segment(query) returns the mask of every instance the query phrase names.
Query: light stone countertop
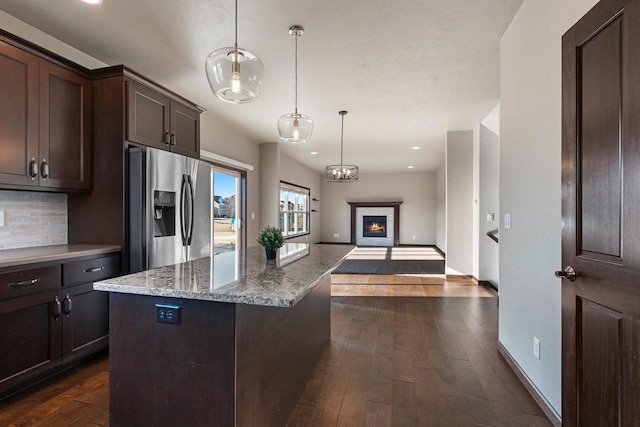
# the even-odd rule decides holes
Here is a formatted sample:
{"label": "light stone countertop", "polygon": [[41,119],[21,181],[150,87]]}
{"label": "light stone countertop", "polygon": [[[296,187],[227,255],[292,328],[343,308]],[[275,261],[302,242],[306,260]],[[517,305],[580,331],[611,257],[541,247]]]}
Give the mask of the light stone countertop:
{"label": "light stone countertop", "polygon": [[15,249],[0,250],[0,268],[18,266],[42,262],[53,261],[63,261],[68,259],[86,256],[112,253],[121,251],[121,246],[106,245],[71,244],[73,245],[57,245]]}
{"label": "light stone countertop", "polygon": [[352,250],[354,246],[338,245],[315,245],[288,243],[278,251],[278,260],[267,262],[264,249],[259,246],[250,248],[243,252],[230,252],[174,265],[157,268],[142,272],[94,283],[94,290],[132,294],[201,300],[278,307],[292,307],[311,291],[322,277],[327,274]]}

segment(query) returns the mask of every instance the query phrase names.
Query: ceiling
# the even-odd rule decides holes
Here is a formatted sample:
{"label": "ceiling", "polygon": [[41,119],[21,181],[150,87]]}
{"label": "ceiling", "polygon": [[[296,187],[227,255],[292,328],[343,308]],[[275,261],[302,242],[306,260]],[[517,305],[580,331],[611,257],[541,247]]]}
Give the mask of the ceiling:
{"label": "ceiling", "polygon": [[523,0],[323,0],[239,0],[239,46],[250,50],[260,57],[266,69],[261,97],[252,104],[236,105],[220,102],[210,91],[204,71],[204,60],[213,49],[233,44],[233,0],[104,0],[103,4],[94,6],[75,0],[2,0],[0,8],[19,19],[110,65],[124,64],[206,108],[208,114],[259,142],[278,141],[276,122],[281,115],[293,111],[294,39],[287,33],[290,25],[299,24],[305,28],[305,34],[299,41],[299,111],[314,119],[314,133],[309,143],[283,146],[284,153],[319,171],[340,160],[340,109],[349,110],[345,120],[345,162],[358,164],[362,172],[405,171],[411,165],[414,171],[436,170],[444,161],[444,146],[447,130],[470,129],[482,120],[499,102],[499,41]]}

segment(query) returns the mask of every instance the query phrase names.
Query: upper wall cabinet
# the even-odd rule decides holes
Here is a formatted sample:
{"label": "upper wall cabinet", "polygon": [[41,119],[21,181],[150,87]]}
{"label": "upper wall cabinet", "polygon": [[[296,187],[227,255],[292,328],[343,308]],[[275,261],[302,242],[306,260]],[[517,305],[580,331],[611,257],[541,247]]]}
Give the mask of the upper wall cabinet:
{"label": "upper wall cabinet", "polygon": [[32,54],[4,42],[0,42],[0,91],[2,98],[0,105],[0,153],[0,188],[35,188],[55,190],[91,190],[92,153],[91,128],[91,85],[90,80],[67,69],[41,59]]}
{"label": "upper wall cabinet", "polygon": [[127,80],[127,137],[129,141],[173,152],[195,158],[199,158],[199,112],[160,93],[142,84],[132,80]]}
{"label": "upper wall cabinet", "polygon": [[0,136],[0,183],[6,184],[34,186],[38,185],[38,101],[38,59],[32,55],[10,45],[0,42],[0,93],[2,97],[0,104],[0,128],[3,132]]}
{"label": "upper wall cabinet", "polygon": [[39,93],[40,103],[40,132],[39,136],[40,186],[68,189],[91,189],[92,155],[91,130],[91,84],[88,79],[58,66],[42,61],[40,61],[40,89]]}

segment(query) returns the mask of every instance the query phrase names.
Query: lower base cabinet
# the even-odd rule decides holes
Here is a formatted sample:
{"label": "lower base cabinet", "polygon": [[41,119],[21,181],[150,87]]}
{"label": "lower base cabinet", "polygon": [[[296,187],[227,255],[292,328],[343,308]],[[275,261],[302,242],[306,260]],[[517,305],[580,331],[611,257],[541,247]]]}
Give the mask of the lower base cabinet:
{"label": "lower base cabinet", "polygon": [[[7,272],[0,271],[0,288],[6,291],[0,295],[0,399],[29,384],[76,362],[108,346],[109,332],[109,294],[93,290],[93,282],[118,275],[119,255],[90,258],[63,264],[31,267],[22,271],[14,268]],[[76,284],[84,279],[88,282]],[[27,289],[32,289],[33,293],[29,294]]]}

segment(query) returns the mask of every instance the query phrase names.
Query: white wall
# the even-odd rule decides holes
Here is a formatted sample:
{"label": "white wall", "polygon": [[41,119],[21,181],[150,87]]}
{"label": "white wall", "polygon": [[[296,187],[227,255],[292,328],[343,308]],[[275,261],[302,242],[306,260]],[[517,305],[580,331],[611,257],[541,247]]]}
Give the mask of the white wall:
{"label": "white wall", "polygon": [[[498,288],[499,281],[499,246],[493,240],[486,236],[486,232],[497,230],[499,223],[499,186],[500,140],[499,136],[481,124],[479,130],[479,197],[478,212],[479,270],[477,278],[484,281],[488,281]],[[494,214],[494,221],[488,221],[487,216],[490,212]]]}
{"label": "white wall", "polygon": [[[247,216],[245,225],[247,234],[247,246],[256,246],[260,222],[260,162],[259,145],[243,134],[221,123],[205,112],[201,116],[201,149],[254,166],[254,171],[247,171]],[[256,215],[252,220],[252,213]]]}
{"label": "white wall", "polygon": [[[394,173],[360,174],[359,182],[343,184],[322,182],[321,189],[322,197],[321,202],[322,206],[320,214],[321,222],[321,242],[350,242],[351,231],[350,224],[351,206],[346,202],[381,202],[404,201],[400,208],[400,244],[414,244],[433,245],[436,241],[436,172],[410,172],[408,173]],[[340,237],[334,237],[334,233],[338,233]]]}
{"label": "white wall", "polygon": [[446,162],[446,179],[447,183],[446,200],[447,206],[446,211],[447,237],[446,270],[447,274],[462,275],[472,275],[473,269],[473,131],[453,131],[447,133]]}
{"label": "white wall", "polygon": [[[561,285],[552,273],[561,267],[561,36],[595,4],[597,0],[525,0],[501,42],[501,100],[500,213],[511,213],[511,230],[501,228],[499,249],[500,265],[500,303],[499,340],[558,413],[561,413]],[[533,335],[541,340],[540,361],[533,356]]]}
{"label": "white wall", "polygon": [[106,67],[107,64],[73,47],[51,36],[0,10],[0,28],[46,49],[90,69]]}
{"label": "white wall", "polygon": [[260,211],[261,215],[260,228],[268,226],[278,227],[279,223],[279,207],[278,202],[279,198],[280,166],[280,148],[279,143],[264,143],[259,145],[259,155],[261,168],[260,177]]}
{"label": "white wall", "polygon": [[446,159],[444,165],[436,171],[436,244],[439,249],[446,253],[447,251],[446,224]]}
{"label": "white wall", "polygon": [[310,197],[320,200],[317,202],[311,201],[310,209],[315,209],[319,212],[310,212],[310,235],[286,240],[289,242],[318,243],[321,238],[321,223],[320,216],[322,212],[321,174],[311,169],[288,156],[280,154],[280,180],[288,182],[299,186],[310,188]]}

